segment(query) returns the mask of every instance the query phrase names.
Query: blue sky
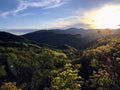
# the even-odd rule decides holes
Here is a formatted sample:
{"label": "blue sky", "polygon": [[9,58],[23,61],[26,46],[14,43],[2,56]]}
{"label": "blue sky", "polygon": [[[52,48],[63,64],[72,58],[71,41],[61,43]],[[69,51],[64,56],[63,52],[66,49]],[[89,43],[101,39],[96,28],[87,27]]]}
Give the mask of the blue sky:
{"label": "blue sky", "polygon": [[67,28],[71,27],[84,28],[89,28],[89,24],[91,23],[87,23],[83,20],[81,19],[85,18],[87,18],[90,17],[85,15],[85,14],[93,10],[96,10],[106,5],[118,5],[120,4],[120,0],[0,0],[0,29],[42,29],[61,28]]}

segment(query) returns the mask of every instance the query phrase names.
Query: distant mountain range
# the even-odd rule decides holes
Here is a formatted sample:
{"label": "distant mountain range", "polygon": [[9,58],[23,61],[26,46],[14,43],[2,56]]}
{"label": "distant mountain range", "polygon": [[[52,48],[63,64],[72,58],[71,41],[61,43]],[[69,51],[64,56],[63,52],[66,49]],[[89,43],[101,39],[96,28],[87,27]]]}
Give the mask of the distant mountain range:
{"label": "distant mountain range", "polygon": [[[97,31],[97,29],[87,29],[79,28],[81,29],[75,28],[70,28],[68,29],[63,29],[65,30],[61,29],[53,29],[45,30],[47,29],[41,30],[35,30],[37,31],[33,30],[35,31],[32,30],[34,32],[29,32],[32,33],[39,33],[48,32],[52,32],[56,34],[69,34],[73,35],[80,34],[83,36],[87,36],[89,34],[96,33]],[[26,29],[25,31],[27,31]],[[16,32],[17,32],[17,31],[16,30]],[[31,30],[30,30],[30,31],[31,31]]]}
{"label": "distant mountain range", "polygon": [[72,28],[68,28],[70,29],[62,30],[58,29],[48,30],[40,30],[35,32],[24,34],[26,35],[22,35],[23,37],[28,39],[32,41],[34,41],[41,44],[46,44],[58,47],[63,45],[66,44],[76,48],[82,48],[86,46],[86,45],[92,41],[93,41],[100,37],[100,36],[97,32],[97,30],[88,30],[82,29]]}
{"label": "distant mountain range", "polygon": [[[100,30],[93,29],[95,30],[90,29],[86,30],[87,29],[68,28],[70,29],[62,30],[58,29],[46,30],[38,30],[34,32],[29,33],[19,36],[15,35],[5,32],[0,32],[0,41],[7,41],[5,42],[9,41],[22,42],[26,42],[31,41],[41,45],[48,45],[56,47],[59,47],[64,45],[68,45],[73,47],[79,49],[83,48],[87,46],[91,43],[95,41],[99,38],[101,37],[100,33],[97,32]],[[120,35],[120,29],[116,29],[118,30],[114,30],[111,32],[115,35]],[[106,33],[108,32],[102,31],[100,31]]]}

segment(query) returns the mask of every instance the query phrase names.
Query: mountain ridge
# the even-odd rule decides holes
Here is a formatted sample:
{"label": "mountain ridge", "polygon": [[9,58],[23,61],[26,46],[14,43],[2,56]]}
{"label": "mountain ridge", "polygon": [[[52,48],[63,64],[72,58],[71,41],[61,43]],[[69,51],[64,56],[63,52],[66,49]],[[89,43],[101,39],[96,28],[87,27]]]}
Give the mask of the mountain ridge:
{"label": "mountain ridge", "polygon": [[27,39],[23,38],[25,37],[15,35],[7,32],[1,31],[0,32],[0,41],[2,41],[11,42],[9,41],[13,42],[11,41],[18,42],[28,42]]}
{"label": "mountain ridge", "polygon": [[95,40],[100,37],[99,36],[99,35],[96,31],[90,30],[81,29],[73,28],[68,28],[70,29],[62,30],[58,29],[48,30],[41,30],[34,32],[29,33],[22,35],[23,37],[36,42],[38,43],[51,45],[54,46],[60,46],[66,44],[67,44],[73,47],[78,48],[79,48],[79,49],[84,47],[85,46],[90,42]]}

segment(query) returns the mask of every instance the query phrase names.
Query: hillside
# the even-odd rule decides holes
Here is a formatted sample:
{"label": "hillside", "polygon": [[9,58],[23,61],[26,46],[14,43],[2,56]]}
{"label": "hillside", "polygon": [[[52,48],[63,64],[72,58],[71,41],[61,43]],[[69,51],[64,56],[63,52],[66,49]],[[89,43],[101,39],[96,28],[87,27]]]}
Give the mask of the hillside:
{"label": "hillside", "polygon": [[[16,84],[11,82],[16,82],[18,86],[19,85],[20,85],[19,88],[21,88],[24,90],[32,89],[35,90],[41,90],[46,87],[48,86],[49,82],[48,74],[54,69],[63,68],[64,65],[68,62],[67,57],[65,54],[60,51],[58,51],[43,47],[43,48],[35,44],[26,43],[16,42],[5,43],[7,42],[0,42],[3,43],[8,44],[8,46],[2,46],[0,45],[0,81],[1,90],[5,90],[1,88],[3,88],[8,87],[6,86],[4,87],[4,85],[8,84],[10,85],[11,89],[16,86]],[[5,84],[2,86],[1,85],[1,84]],[[6,84],[3,83],[6,82]],[[12,84],[13,87],[11,87]]]}
{"label": "hillside", "polygon": [[98,42],[89,48],[83,51],[83,52],[80,59],[78,61],[74,61],[83,65],[82,66],[80,69],[79,75],[83,77],[86,83],[89,83],[87,87],[85,85],[84,90],[115,90],[119,90],[120,88],[119,79],[120,81],[120,75],[119,71],[120,67],[120,37],[116,37],[116,36],[114,37],[104,37],[103,39],[99,39]]}
{"label": "hillside", "polygon": [[92,43],[96,41],[98,38],[110,35],[117,36],[115,35],[119,36],[120,34],[120,29],[114,30],[106,29],[102,30],[98,30],[94,29],[95,30],[89,29],[86,30],[86,29],[68,28],[70,29],[62,30],[58,29],[50,30],[43,30],[37,31],[30,33],[28,33],[24,35],[21,35],[29,40],[36,42],[40,44],[46,44],[56,47],[60,47],[58,46],[64,45],[66,44],[71,46],[77,49],[81,49],[88,46]]}
{"label": "hillside", "polygon": [[116,29],[114,32],[115,35],[120,36],[120,29]]}
{"label": "hillside", "polygon": [[[0,89],[3,90],[12,90],[14,86],[15,90],[21,89],[24,90],[74,90],[86,90],[119,90],[120,88],[119,79],[120,81],[120,37],[116,36],[105,36],[107,37],[103,37],[84,49],[80,50],[78,50],[68,45],[62,45],[56,48],[51,49],[45,46],[41,47],[34,43],[24,42],[20,42],[13,40],[10,39],[10,42],[2,41],[0,43],[0,74]],[[11,37],[6,37],[7,40]],[[47,33],[52,36],[53,34]],[[15,36],[13,35],[9,34],[13,37]],[[5,34],[8,35],[8,33]],[[76,35],[75,36],[78,38]]]}
{"label": "hillside", "polygon": [[81,34],[82,37],[84,37],[93,33],[98,34],[96,32],[98,31],[95,29],[87,29],[79,28],[81,29],[75,28],[67,28],[69,29],[60,30],[62,29],[57,29],[43,30],[37,31],[34,33],[38,33],[42,31],[42,32],[46,31],[44,32],[52,32],[58,34],[68,34],[72,35]]}
{"label": "hillside", "polygon": [[83,48],[89,44],[91,42],[99,38],[101,36],[96,32],[98,31],[90,30],[79,29],[73,28],[69,28],[71,29],[63,30],[42,30],[30,33],[24,35],[22,36],[30,40],[34,41],[38,43],[51,45],[54,46],[60,46],[66,44],[67,44],[78,49]]}
{"label": "hillside", "polygon": [[17,36],[7,32],[4,32],[0,31],[0,41],[9,42],[27,42],[27,39],[24,38],[20,36]]}

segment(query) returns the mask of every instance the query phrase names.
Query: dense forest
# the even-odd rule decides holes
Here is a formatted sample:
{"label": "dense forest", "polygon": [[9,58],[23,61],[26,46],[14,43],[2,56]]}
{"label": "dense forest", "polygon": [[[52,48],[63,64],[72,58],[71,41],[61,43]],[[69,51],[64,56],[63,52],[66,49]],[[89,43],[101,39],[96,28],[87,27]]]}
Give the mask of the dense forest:
{"label": "dense forest", "polygon": [[[40,45],[34,42],[32,42],[24,38],[12,35],[12,36],[9,37],[9,40],[4,39],[0,37],[0,90],[120,90],[120,40],[120,36],[113,36],[111,35],[103,36],[97,40],[93,42],[86,47],[81,49],[77,49],[68,45],[65,45],[55,48],[44,45],[40,46]],[[11,41],[10,37],[13,37]],[[18,38],[20,39],[15,39]]]}

